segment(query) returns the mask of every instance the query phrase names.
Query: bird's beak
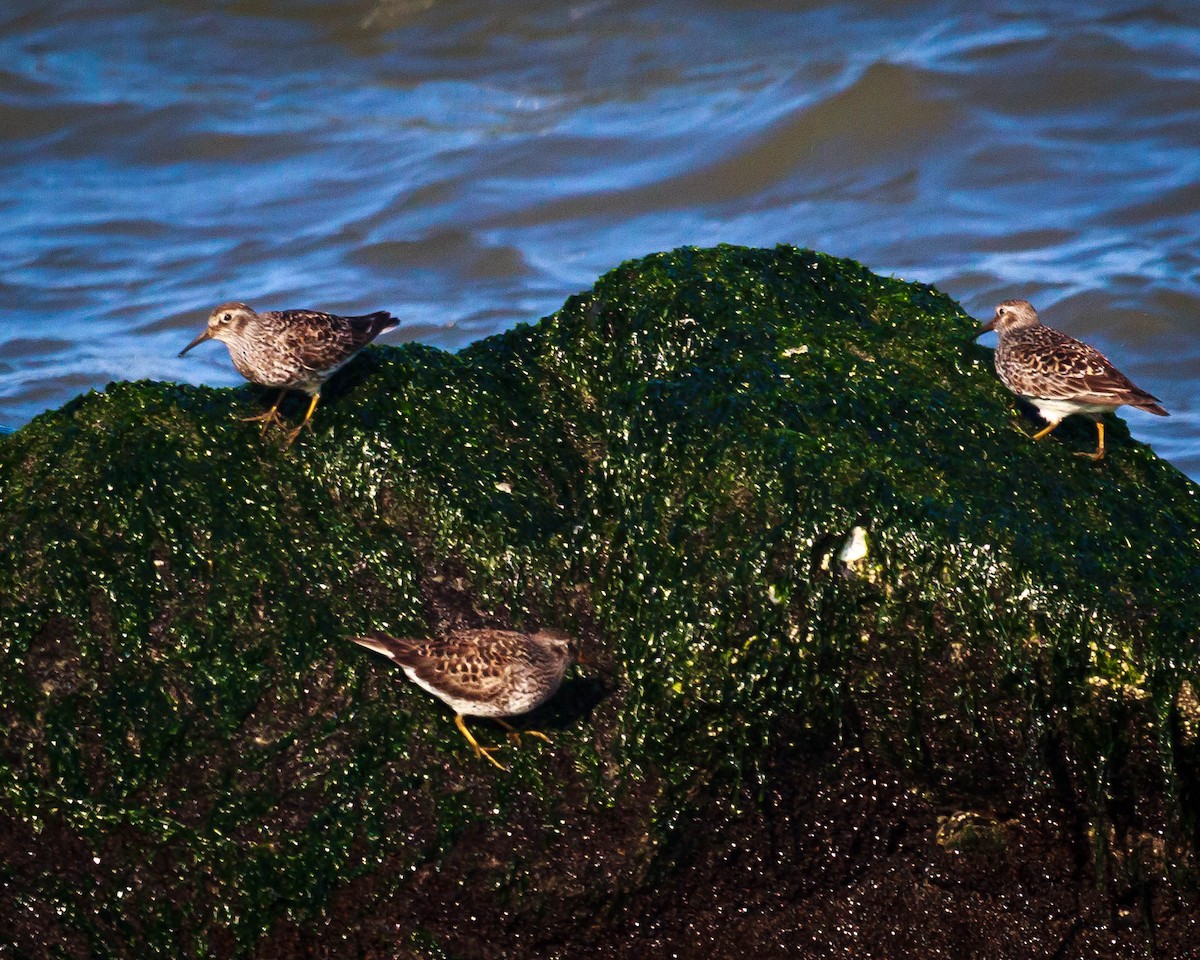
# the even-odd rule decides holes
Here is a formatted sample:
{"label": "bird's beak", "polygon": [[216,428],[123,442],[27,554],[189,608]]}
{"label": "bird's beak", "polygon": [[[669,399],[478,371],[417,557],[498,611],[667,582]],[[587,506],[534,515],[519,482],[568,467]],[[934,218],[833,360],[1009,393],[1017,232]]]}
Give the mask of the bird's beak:
{"label": "bird's beak", "polygon": [[206,340],[212,337],[211,329],[206,327],[204,331],[200,334],[179,353],[179,357],[183,356],[194,347]]}
{"label": "bird's beak", "polygon": [[977,337],[993,330],[996,322],[994,317],[980,327],[977,332]]}

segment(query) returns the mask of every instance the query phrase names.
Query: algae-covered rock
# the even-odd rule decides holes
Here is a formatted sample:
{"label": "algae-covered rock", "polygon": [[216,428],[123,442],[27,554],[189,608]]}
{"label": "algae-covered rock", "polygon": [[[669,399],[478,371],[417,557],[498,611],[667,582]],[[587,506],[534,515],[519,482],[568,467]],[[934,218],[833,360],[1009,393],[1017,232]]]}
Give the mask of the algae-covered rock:
{"label": "algae-covered rock", "polygon": [[[1107,461],[1075,458],[1092,440],[1087,422],[1036,445],[960,307],[931,287],[876,276],[857,264],[804,250],[720,248],[659,254],[617,268],[552,316],[450,354],[417,345],[370,350],[329,385],[311,431],[288,450],[235,417],[255,412],[261,393],[146,382],[111,384],[0,439],[0,855],[0,923],[18,957],[645,956],[678,944],[714,957],[812,944],[816,956],[854,927],[857,946],[901,956],[944,903],[867,891],[915,889],[897,863],[963,870],[960,943],[1011,942],[1010,922],[1038,921],[1037,864],[1058,864],[1075,897],[1077,948],[1090,922],[1115,945],[1187,943],[1200,763],[1189,704],[1198,679],[1200,508],[1193,484],[1114,425]],[[507,774],[475,759],[441,705],[345,638],[369,629],[416,635],[477,625],[564,628],[579,635],[588,662],[536,718],[556,742],[504,749]],[[981,868],[962,861],[978,844],[939,842],[939,822],[979,808],[1005,829]],[[739,901],[767,919],[755,927],[722,912]],[[1022,887],[1022,907],[1003,902],[1005,882]],[[720,904],[679,900],[719,888]]]}

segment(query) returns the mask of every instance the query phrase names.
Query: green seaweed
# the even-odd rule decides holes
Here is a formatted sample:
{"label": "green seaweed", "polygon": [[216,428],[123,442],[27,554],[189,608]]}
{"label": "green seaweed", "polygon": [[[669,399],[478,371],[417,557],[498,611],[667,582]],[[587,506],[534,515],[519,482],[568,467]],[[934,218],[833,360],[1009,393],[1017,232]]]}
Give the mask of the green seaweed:
{"label": "green seaweed", "polygon": [[[458,876],[490,910],[569,927],[667,873],[703,841],[702,817],[755,805],[781,755],[824,763],[830,745],[855,740],[937,796],[1068,787],[1080,798],[1096,842],[1095,866],[1152,876],[1192,869],[1197,745],[1176,731],[1181,690],[1198,680],[1200,517],[1195,486],[1113,422],[1108,459],[1096,465],[1071,455],[1091,442],[1086,423],[1039,444],[974,337],[977,324],[944,294],[808,250],[721,248],[663,253],[619,266],[551,316],[449,354],[415,344],[371,349],[332,383],[309,431],[289,451],[239,420],[263,401],[255,387],[221,390],[148,382],[110,384],[0,439],[0,815],[8,825],[0,881],[22,891],[1,916],[22,951],[34,943],[80,944],[89,956],[267,956],[291,939],[398,914],[418,918],[404,934],[415,956],[472,952],[443,904],[458,901],[425,874]],[[507,752],[508,775],[475,760],[440,706],[344,638],[369,628],[421,635],[462,623],[559,626],[579,632],[591,662],[548,709],[556,744]],[[1109,848],[1149,797],[1168,852],[1135,868]],[[867,554],[847,564],[840,557],[855,528],[865,530]],[[604,846],[603,869],[569,873]]]}

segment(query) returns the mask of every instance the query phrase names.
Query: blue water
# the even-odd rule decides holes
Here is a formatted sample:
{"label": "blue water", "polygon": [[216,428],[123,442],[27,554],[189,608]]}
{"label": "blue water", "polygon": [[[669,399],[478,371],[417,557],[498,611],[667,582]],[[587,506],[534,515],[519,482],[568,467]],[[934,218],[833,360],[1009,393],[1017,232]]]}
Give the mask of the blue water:
{"label": "blue water", "polygon": [[153,3],[6,3],[0,13],[0,423],[10,427],[110,379],[148,377],[223,384],[241,382],[220,347],[176,357],[217,302],[241,298],[261,308],[390,309],[403,323],[386,341],[416,339],[449,348],[546,314],[623,259],[684,244],[789,242],[857,258],[878,271],[936,284],[981,317],[1004,297],[1029,297],[1049,322],[1096,345],[1173,412],[1169,420],[1127,411],[1134,432],[1194,477],[1200,477],[1197,400],[1200,355],[1200,8],[1190,4],[1060,4],[842,3],[539,3],[473,4],[443,0],[273,4],[252,0],[223,5],[157,0]]}

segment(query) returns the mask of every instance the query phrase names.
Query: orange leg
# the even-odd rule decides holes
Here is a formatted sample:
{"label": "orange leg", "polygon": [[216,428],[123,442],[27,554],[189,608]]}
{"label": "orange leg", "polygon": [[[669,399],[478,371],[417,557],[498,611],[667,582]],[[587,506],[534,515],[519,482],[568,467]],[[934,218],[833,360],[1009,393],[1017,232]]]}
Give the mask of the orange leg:
{"label": "orange leg", "polygon": [[264,424],[262,428],[264,432],[272,423],[280,422],[280,417],[278,413],[278,408],[287,392],[287,388],[282,388],[279,393],[270,409],[264,413],[254,416],[244,418],[240,418],[242,422],[256,422],[260,421]]}
{"label": "orange leg", "polygon": [[461,714],[456,714],[455,723],[457,727],[474,749],[476,756],[485,758],[500,770],[506,771],[506,768],[497,761],[491,754],[499,748],[495,747],[482,747],[470,732],[466,726]]}
{"label": "orange leg", "polygon": [[1103,460],[1105,454],[1104,431],[1104,423],[1097,419],[1096,423],[1098,434],[1098,447],[1094,453],[1088,453],[1080,452],[1075,455],[1086,457],[1095,461]]}
{"label": "orange leg", "polygon": [[297,438],[304,426],[308,424],[312,416],[319,399],[319,392],[312,396],[310,404],[304,418],[298,426],[288,433],[287,437],[284,444],[284,449],[287,449]]}
{"label": "orange leg", "polygon": [[1059,420],[1050,423],[1049,425],[1040,431],[1033,435],[1032,439],[1036,441],[1042,439],[1047,436],[1063,422]]}

